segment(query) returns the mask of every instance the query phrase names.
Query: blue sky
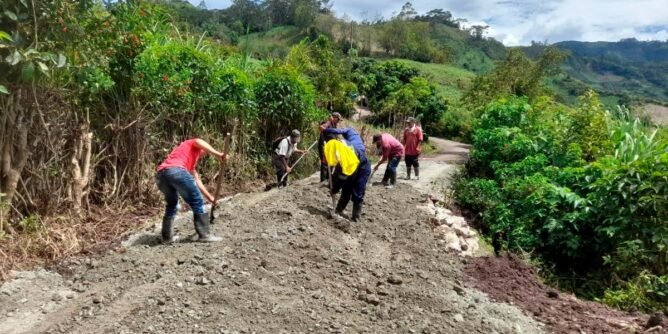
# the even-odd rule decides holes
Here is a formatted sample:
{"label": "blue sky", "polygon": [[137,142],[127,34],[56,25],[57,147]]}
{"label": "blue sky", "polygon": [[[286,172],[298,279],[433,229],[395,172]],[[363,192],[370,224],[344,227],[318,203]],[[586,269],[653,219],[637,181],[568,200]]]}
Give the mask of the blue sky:
{"label": "blue sky", "polygon": [[[668,0],[438,0],[417,0],[411,2],[420,13],[436,8],[448,9],[457,17],[467,19],[470,24],[483,24],[490,25],[489,35],[508,45],[525,45],[534,40],[539,41],[556,42],[566,40],[593,41],[615,41],[625,38],[635,37],[640,40],[668,40]],[[398,12],[405,1],[399,0],[332,0],[335,13],[340,17],[346,15],[355,19],[372,19],[378,16],[389,17]],[[230,0],[209,0],[205,2],[209,8],[224,8],[230,5]],[[193,4],[198,4],[200,0],[190,0]]]}

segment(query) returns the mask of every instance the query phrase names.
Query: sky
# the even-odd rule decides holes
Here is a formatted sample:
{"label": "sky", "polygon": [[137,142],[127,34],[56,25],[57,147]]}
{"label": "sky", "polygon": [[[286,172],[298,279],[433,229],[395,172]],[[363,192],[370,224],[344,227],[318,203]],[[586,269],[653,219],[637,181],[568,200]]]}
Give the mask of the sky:
{"label": "sky", "polygon": [[[470,24],[489,25],[488,36],[496,39],[508,46],[519,45],[528,45],[532,41],[553,43],[566,40],[589,41],[617,41],[624,38],[635,38],[639,40],[668,40],[668,0],[414,0],[412,3],[419,14],[437,8],[451,11],[455,17],[467,19]],[[344,14],[358,20],[366,18],[372,20],[380,15],[387,18],[400,11],[405,0],[332,0],[335,14],[341,18]],[[205,0],[208,8],[224,8],[230,5],[230,0]],[[200,0],[189,0],[197,5]]]}

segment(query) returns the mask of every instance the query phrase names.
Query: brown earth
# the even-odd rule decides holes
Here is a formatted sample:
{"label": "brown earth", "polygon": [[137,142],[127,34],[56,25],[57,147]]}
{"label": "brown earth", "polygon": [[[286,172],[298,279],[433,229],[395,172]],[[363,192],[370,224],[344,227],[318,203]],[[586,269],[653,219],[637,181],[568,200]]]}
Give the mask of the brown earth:
{"label": "brown earth", "polygon": [[[424,204],[424,196],[405,183],[391,190],[374,186],[369,189],[362,223],[351,226],[327,218],[330,200],[325,190],[314,177],[293,184],[287,189],[275,189],[267,192],[238,195],[222,204],[219,217],[212,230],[224,238],[224,242],[213,244],[182,242],[171,246],[155,245],[157,229],[131,240],[127,246],[102,257],[77,259],[61,265],[65,278],[50,272],[24,274],[0,287],[0,333],[327,333],[542,333],[542,326],[513,306],[491,302],[481,293],[463,287],[457,279],[461,258],[447,252],[428,227],[427,213],[417,207]],[[185,216],[179,220],[178,235],[186,237],[193,231],[189,217]]]}
{"label": "brown earth", "polygon": [[570,294],[559,292],[541,282],[534,269],[512,257],[481,257],[472,259],[464,268],[462,280],[467,282],[472,286],[486,293],[494,300],[515,305],[521,308],[548,327],[552,333],[559,334],[582,333],[594,334],[603,333],[625,333],[641,331],[646,323],[649,317],[645,315],[634,315],[616,310],[599,303],[581,300]]}

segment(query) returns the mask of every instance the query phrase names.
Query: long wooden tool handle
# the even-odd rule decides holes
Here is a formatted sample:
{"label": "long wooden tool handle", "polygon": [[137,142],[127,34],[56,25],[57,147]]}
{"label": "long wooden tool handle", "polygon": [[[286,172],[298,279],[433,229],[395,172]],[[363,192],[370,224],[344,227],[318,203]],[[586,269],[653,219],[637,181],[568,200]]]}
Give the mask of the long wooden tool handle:
{"label": "long wooden tool handle", "polygon": [[[214,194],[214,200],[211,207],[210,216],[210,221],[213,221],[214,217],[214,210],[217,206],[218,199],[221,191],[223,182],[227,159],[221,160],[221,164],[218,177]],[[224,143],[224,154],[226,157],[226,159],[230,149],[231,143],[231,137],[230,133],[226,133]]]}
{"label": "long wooden tool handle", "polygon": [[[306,152],[309,152],[318,142],[318,140],[316,140],[306,151],[304,154],[302,154],[292,166],[293,169],[302,159],[306,154]],[[281,180],[282,183],[289,173],[285,173],[282,177]]]}

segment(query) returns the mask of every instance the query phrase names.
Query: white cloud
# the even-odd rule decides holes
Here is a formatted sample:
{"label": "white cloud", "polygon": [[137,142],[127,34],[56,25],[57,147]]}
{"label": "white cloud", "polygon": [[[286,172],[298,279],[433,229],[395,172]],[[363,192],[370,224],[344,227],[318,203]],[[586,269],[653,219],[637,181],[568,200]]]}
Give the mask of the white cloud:
{"label": "white cloud", "polygon": [[[557,42],[565,40],[596,41],[616,41],[620,39],[634,37],[641,40],[668,40],[668,0],[437,0],[413,0],[413,6],[421,13],[437,8],[451,11],[455,17],[464,18],[472,22],[483,22],[490,26],[489,36],[493,37],[508,45],[528,44],[533,40],[540,41]],[[373,19],[378,16],[389,17],[400,10],[405,1],[401,0],[334,0],[333,10],[340,16],[347,15],[356,19]],[[208,8],[223,8],[229,5],[230,0],[210,0],[206,1]],[[190,0],[194,3],[199,0]]]}

